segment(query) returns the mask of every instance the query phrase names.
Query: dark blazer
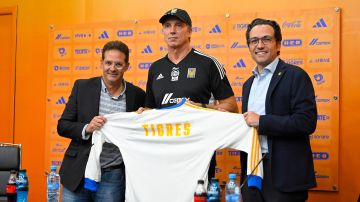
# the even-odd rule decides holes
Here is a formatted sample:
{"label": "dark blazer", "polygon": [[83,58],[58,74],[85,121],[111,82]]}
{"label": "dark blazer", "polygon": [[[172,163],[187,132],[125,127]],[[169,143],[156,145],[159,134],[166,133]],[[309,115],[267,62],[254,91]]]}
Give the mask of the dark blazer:
{"label": "dark blazer", "polygon": [[[91,137],[87,140],[82,140],[82,131],[85,125],[91,121],[93,117],[99,115],[99,108],[101,88],[101,77],[96,77],[94,78],[77,80],[74,84],[71,94],[61,117],[58,122],[57,130],[59,135],[63,137],[70,138],[71,142],[65,153],[63,161],[60,169],[61,183],[69,190],[74,191],[81,185],[84,177],[85,169],[91,145]],[[136,111],[139,107],[143,107],[145,103],[145,92],[138,87],[126,82],[126,112]]]}
{"label": "dark blazer", "polygon": [[[299,67],[291,65],[280,60],[270,82],[266,97],[265,106],[266,115],[260,116],[258,131],[259,135],[266,135],[268,139],[269,153],[271,164],[271,170],[274,186],[279,190],[285,192],[289,192],[305,190],[316,186],[314,168],[312,154],[309,137],[316,129],[317,113],[314,91],[311,80],[306,72]],[[242,113],[247,112],[248,100],[254,76],[252,76],[243,84],[243,90]],[[246,153],[241,153],[241,163],[243,167],[246,171]]]}

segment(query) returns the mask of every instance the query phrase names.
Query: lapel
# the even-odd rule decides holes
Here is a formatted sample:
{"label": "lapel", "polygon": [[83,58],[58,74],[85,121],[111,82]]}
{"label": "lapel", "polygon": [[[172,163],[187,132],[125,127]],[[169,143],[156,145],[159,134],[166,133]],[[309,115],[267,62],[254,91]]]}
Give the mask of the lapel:
{"label": "lapel", "polygon": [[245,86],[243,86],[242,105],[242,113],[247,112],[248,108],[248,101],[251,88],[253,81],[255,77],[253,75],[247,80],[249,81],[247,81]]}
{"label": "lapel", "polygon": [[89,86],[89,94],[90,96],[88,100],[88,101],[92,103],[88,106],[92,106],[90,109],[86,109],[91,113],[88,113],[94,115],[91,117],[99,115],[100,93],[101,95],[101,77],[96,77],[93,81]]}
{"label": "lapel", "polygon": [[266,98],[265,105],[265,109],[267,114],[271,113],[270,108],[270,103],[271,96],[279,82],[284,75],[286,71],[286,63],[284,63],[280,58],[279,61],[274,73],[271,79],[267,93]]}
{"label": "lapel", "polygon": [[135,94],[133,89],[132,89],[133,87],[131,83],[127,82],[126,83],[126,92],[125,90],[126,96],[126,112],[129,112],[134,111]]}

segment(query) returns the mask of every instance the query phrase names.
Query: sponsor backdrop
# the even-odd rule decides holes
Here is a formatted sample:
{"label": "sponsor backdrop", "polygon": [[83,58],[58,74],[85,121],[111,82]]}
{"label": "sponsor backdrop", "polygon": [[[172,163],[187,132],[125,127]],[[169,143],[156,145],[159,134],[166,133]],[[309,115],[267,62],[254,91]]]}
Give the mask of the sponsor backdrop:
{"label": "sponsor backdrop", "polygon": [[[256,17],[268,18],[276,20],[282,28],[283,38],[280,58],[287,62],[301,67],[307,71],[315,88],[318,111],[318,123],[316,132],[310,136],[312,145],[318,185],[317,190],[338,191],[338,155],[339,133],[339,54],[340,10],[332,9],[298,10],[294,11],[238,14],[219,16],[212,16],[192,17],[193,23],[191,43],[194,48],[214,56],[222,62],[226,68],[228,77],[235,93],[237,104],[241,107],[242,96],[241,98],[242,85],[250,75],[255,65],[250,55],[246,44],[245,33],[248,23]],[[152,62],[163,56],[167,51],[161,32],[161,26],[156,19],[145,19],[137,21],[127,21],[93,24],[61,26],[54,26],[50,29],[47,88],[45,158],[45,170],[51,165],[60,166],[65,151],[69,142],[67,139],[59,137],[56,130],[57,121],[61,115],[75,79],[86,78],[101,75],[100,62],[102,47],[108,40],[120,40],[126,43],[130,49],[130,68],[125,76],[126,80],[145,89],[148,70]],[[239,151],[226,149],[217,151],[217,158],[218,166],[216,171],[221,183],[226,182],[228,172],[240,173]]]}

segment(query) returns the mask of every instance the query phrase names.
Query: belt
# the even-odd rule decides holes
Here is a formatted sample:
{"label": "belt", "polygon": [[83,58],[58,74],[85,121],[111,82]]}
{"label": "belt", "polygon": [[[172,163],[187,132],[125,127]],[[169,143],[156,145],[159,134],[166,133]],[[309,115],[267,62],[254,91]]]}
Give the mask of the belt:
{"label": "belt", "polygon": [[125,168],[124,163],[119,164],[121,165],[116,165],[104,168],[101,168],[101,171],[110,171],[114,170],[121,169]]}

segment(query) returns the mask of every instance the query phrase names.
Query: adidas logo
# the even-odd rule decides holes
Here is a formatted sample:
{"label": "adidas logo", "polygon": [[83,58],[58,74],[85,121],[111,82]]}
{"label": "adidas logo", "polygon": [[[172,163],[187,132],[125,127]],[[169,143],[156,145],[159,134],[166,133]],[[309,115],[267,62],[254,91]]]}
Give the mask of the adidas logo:
{"label": "adidas logo", "polygon": [[233,67],[236,68],[245,68],[246,66],[245,61],[244,63],[243,59],[240,59],[238,62],[237,61]]}
{"label": "adidas logo", "polygon": [[145,50],[141,51],[142,54],[146,53],[146,54],[150,53],[154,53],[153,52],[150,46],[151,45],[148,45],[143,49]]}
{"label": "adidas logo", "polygon": [[216,24],[210,31],[209,33],[221,33],[222,32],[218,24]]}
{"label": "adidas logo", "polygon": [[313,25],[313,28],[320,28],[327,27],[327,25],[324,19],[322,18],[320,18],[318,22],[315,23],[315,25]]}
{"label": "adidas logo", "polygon": [[160,73],[156,79],[157,80],[163,79],[165,77]]}
{"label": "adidas logo", "polygon": [[107,32],[105,31],[99,35],[98,38],[99,39],[108,39],[109,37]]}
{"label": "adidas logo", "polygon": [[66,102],[65,98],[62,96],[61,99],[60,97],[56,103],[57,104],[65,104]]}

